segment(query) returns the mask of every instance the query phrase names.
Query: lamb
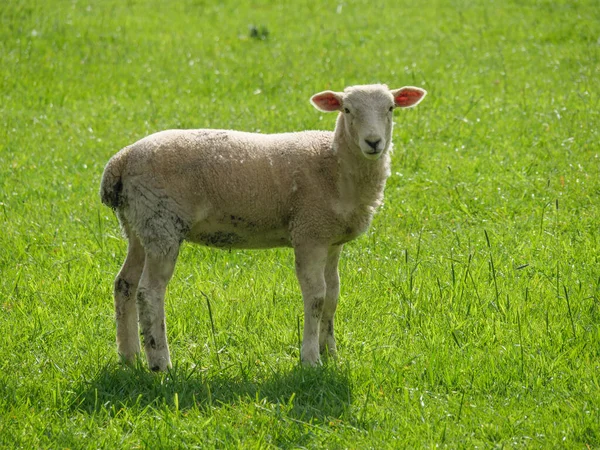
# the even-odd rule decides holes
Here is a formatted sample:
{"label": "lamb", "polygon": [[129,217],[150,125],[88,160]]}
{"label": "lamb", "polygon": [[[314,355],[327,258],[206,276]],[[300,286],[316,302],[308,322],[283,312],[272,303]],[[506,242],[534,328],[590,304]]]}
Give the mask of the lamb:
{"label": "lamb", "polygon": [[140,352],[138,318],[149,368],[154,371],[165,371],[172,365],[166,334],[164,299],[167,285],[172,276],[181,244],[184,240],[222,249],[254,249],[292,246],[295,256],[295,268],[304,303],[304,326],[301,356],[303,364],[313,366],[321,363],[321,354],[337,355],[334,333],[334,319],[339,293],[338,261],[344,244],[362,234],[368,229],[375,211],[381,203],[386,180],[390,174],[390,157],[394,108],[414,107],[425,97],[426,91],[416,86],[390,90],[384,84],[347,87],[343,92],[324,91],[313,96],[310,101],[321,112],[339,112],[334,131],[306,131],[271,135],[218,129],[171,130],[155,133],[121,150],[110,159],[104,171],[101,184],[101,201],[115,211],[128,244],[126,259],[114,282],[114,299],[118,353],[127,362],[132,362]]}

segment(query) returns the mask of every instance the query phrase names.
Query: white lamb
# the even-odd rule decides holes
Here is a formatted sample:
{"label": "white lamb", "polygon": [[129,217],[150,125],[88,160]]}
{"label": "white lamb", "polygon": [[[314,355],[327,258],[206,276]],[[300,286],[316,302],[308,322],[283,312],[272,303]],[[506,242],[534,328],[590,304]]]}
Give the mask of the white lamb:
{"label": "white lamb", "polygon": [[126,259],[115,281],[114,290],[118,352],[129,363],[140,353],[138,317],[149,367],[154,371],[163,371],[172,365],[166,335],[164,298],[167,285],[172,276],[180,247],[184,240],[220,248],[252,248],[293,247],[295,254],[295,267],[304,302],[304,329],[301,356],[304,365],[320,364],[320,354],[326,352],[335,357],[334,318],[339,292],[338,261],[343,245],[366,231],[382,198],[386,180],[390,173],[390,155],[394,107],[415,107],[427,92],[414,86],[391,90],[384,85],[351,86],[342,92],[325,91],[311,97],[311,102],[320,112],[340,111],[334,132],[314,131],[267,135],[226,130],[168,130],[151,135],[123,149],[111,158],[104,171],[101,186],[102,202],[114,209],[129,244]]}

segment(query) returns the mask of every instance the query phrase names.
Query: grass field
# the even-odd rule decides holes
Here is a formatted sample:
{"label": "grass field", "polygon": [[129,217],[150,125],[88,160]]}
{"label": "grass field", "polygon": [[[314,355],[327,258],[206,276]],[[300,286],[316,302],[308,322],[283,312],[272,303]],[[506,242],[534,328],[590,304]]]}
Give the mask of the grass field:
{"label": "grass field", "polygon": [[[402,0],[270,1],[51,0],[46,2],[6,0],[0,4],[0,448],[396,448],[465,447],[600,448],[600,442],[600,12],[597,1]],[[104,164],[118,149],[160,129],[215,127],[267,132],[333,128],[335,116],[318,113],[307,101],[317,91],[373,82],[424,87],[430,93],[418,109],[395,112],[395,153],[385,201],[368,234],[347,245],[341,263],[342,290],[336,328],[340,359],[315,370],[298,367],[302,305],[289,249],[226,252],[185,245],[167,295],[167,313],[174,370],[164,376],[120,366],[116,353],[111,284],[127,250],[113,214],[99,202],[99,182]],[[213,329],[204,292],[211,303]]]}

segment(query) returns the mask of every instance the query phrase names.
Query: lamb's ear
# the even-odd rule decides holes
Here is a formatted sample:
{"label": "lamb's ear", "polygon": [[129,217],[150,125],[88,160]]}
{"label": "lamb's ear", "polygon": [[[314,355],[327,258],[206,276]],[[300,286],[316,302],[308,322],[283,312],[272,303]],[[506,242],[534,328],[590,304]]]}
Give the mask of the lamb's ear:
{"label": "lamb's ear", "polygon": [[338,111],[342,109],[343,98],[343,94],[330,91],[324,91],[311,97],[310,101],[313,106],[317,109],[324,112],[329,112]]}
{"label": "lamb's ear", "polygon": [[416,106],[417,104],[421,102],[427,93],[424,89],[419,88],[417,87],[407,86],[399,89],[393,90],[391,92],[394,98],[395,106],[404,108]]}

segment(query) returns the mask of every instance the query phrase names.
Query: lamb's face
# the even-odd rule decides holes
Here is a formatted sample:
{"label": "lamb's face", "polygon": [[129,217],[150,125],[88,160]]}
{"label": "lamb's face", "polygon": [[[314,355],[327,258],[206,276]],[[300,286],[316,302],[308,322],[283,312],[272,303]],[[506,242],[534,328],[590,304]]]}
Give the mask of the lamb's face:
{"label": "lamb's face", "polygon": [[347,142],[353,143],[355,148],[359,149],[366,158],[376,160],[389,149],[392,135],[394,100],[389,90],[381,88],[376,90],[352,89],[344,95],[341,113],[344,117],[344,124]]}
{"label": "lamb's face", "polygon": [[397,107],[409,107],[417,105],[426,95],[426,90],[414,87],[406,87],[390,91],[385,85],[366,85],[349,87],[342,93],[327,91],[317,94],[311,98],[311,103],[318,109],[322,111],[340,111],[342,118],[339,123],[343,124],[346,141],[353,147],[361,152],[364,157],[374,160],[378,159],[390,148],[392,135],[393,117],[393,110]]}

